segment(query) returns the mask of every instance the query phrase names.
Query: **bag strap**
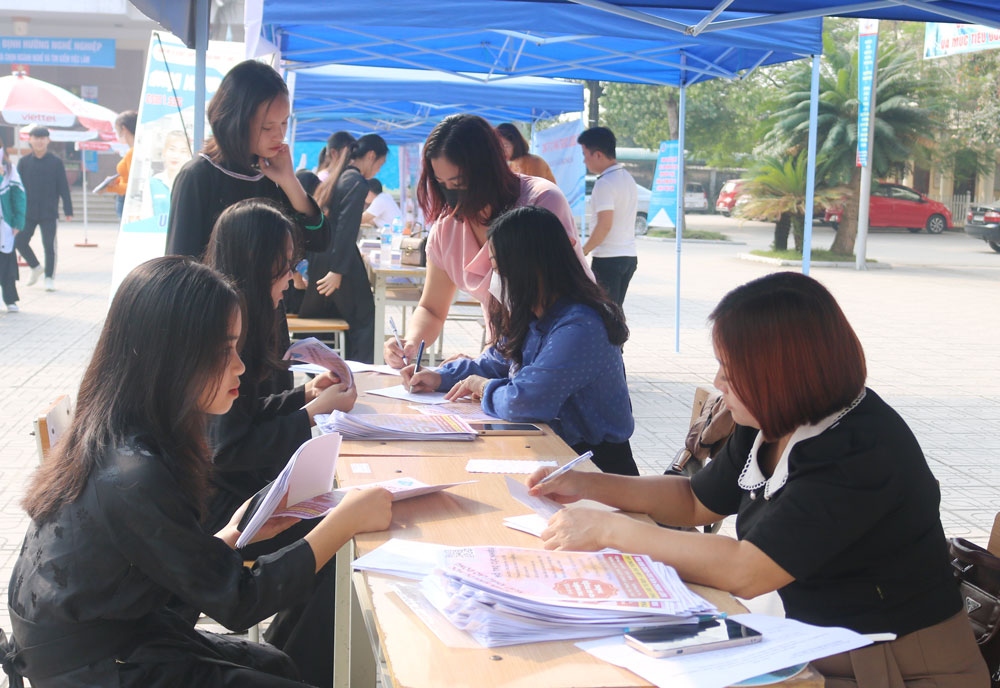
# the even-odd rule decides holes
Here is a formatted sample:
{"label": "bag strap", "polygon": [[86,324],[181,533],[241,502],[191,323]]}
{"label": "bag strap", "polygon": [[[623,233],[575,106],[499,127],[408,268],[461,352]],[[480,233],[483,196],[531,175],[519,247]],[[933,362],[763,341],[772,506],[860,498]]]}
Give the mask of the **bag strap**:
{"label": "bag strap", "polygon": [[949,552],[954,559],[952,563],[955,569],[963,573],[967,571],[973,566],[978,566],[1000,572],[1000,558],[993,555],[986,550],[963,538],[955,538],[949,539]]}

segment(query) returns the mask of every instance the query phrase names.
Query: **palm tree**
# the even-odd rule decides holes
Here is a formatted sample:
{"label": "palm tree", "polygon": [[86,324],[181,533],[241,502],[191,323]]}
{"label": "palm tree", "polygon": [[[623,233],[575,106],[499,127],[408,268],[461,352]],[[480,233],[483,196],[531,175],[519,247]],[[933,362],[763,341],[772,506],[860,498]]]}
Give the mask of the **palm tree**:
{"label": "palm tree", "polygon": [[[846,184],[847,192],[843,200],[845,210],[831,252],[852,255],[857,231],[857,209],[861,180],[861,168],[856,166],[858,97],[858,73],[856,47],[839,43],[826,36],[823,65],[821,69],[817,127],[818,155],[827,162],[823,179],[827,185]],[[905,58],[892,48],[879,55],[874,130],[874,143],[870,158],[875,179],[887,175],[891,170],[907,163],[918,149],[928,143],[928,137],[936,127],[937,113],[942,107],[939,88],[933,83],[921,78],[919,60]],[[791,77],[787,93],[779,99],[778,110],[773,116],[773,126],[764,143],[776,150],[797,152],[805,149],[809,127],[810,69],[802,69]]]}
{"label": "palm tree", "polygon": [[[739,215],[776,223],[773,247],[777,252],[787,250],[787,241],[790,230],[795,241],[795,250],[801,253],[803,249],[803,237],[807,176],[807,158],[804,150],[797,155],[783,158],[770,156],[763,159],[751,170],[750,179],[745,188],[750,200],[739,206]],[[814,203],[816,207],[824,207],[841,198],[847,189],[843,187],[830,188],[817,188],[814,193]],[[826,169],[821,163],[817,168]]]}

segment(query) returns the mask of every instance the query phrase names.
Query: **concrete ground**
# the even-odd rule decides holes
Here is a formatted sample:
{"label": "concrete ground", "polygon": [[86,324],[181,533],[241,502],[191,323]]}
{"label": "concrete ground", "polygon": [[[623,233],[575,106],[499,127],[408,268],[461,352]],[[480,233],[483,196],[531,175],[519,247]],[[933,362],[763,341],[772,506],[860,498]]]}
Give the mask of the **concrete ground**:
{"label": "concrete ground", "polygon": [[[812,274],[834,292],[860,336],[867,354],[870,386],[895,407],[912,426],[942,487],[942,519],[947,533],[984,543],[995,514],[1000,510],[1000,377],[995,368],[1000,360],[1000,325],[995,308],[1000,284],[1000,254],[958,232],[938,236],[881,231],[869,237],[868,256],[890,265],[892,269],[868,270],[814,268]],[[770,244],[771,227],[709,215],[690,217],[689,227],[721,230],[736,240],[732,244],[684,242],[681,263],[680,351],[674,351],[676,253],[673,241],[647,238],[639,241],[639,267],[624,304],[632,335],[624,351],[637,428],[631,442],[643,473],[662,473],[684,440],[695,386],[712,382],[716,367],[705,324],[709,311],[730,288],[779,268],[738,259],[737,254]],[[25,481],[38,462],[31,420],[60,393],[75,393],[106,313],[116,227],[91,223],[87,233],[96,248],[74,247],[84,237],[81,223],[62,223],[59,232],[60,246],[55,293],[19,283],[21,313],[0,315],[0,374],[5,383],[0,405],[0,625],[9,629],[6,612],[7,582],[26,527],[26,518],[18,505]],[[445,354],[478,349],[481,331],[475,323],[457,322],[446,326]],[[830,228],[817,228],[815,246],[827,248],[833,236]]]}

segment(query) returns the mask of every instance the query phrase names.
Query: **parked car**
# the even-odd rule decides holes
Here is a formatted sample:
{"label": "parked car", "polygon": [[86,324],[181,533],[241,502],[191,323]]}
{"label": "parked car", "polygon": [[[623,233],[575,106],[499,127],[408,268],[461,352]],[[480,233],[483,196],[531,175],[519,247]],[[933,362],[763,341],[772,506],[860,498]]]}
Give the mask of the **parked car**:
{"label": "parked car", "polygon": [[[911,188],[897,184],[879,183],[872,189],[869,211],[869,227],[882,227],[905,228],[914,233],[925,229],[932,234],[938,234],[953,226],[951,213],[948,207]],[[839,205],[834,205],[826,209],[824,221],[830,223],[836,231],[843,213],[843,208]]]}
{"label": "parked car", "polygon": [[716,212],[728,217],[731,215],[739,197],[743,194],[743,189],[747,180],[743,179],[732,179],[725,182],[720,192],[716,202]]}
{"label": "parked car", "polygon": [[[635,234],[640,236],[648,233],[648,213],[652,191],[647,187],[637,184],[637,212],[635,224]],[[706,213],[708,206],[707,197],[702,186],[697,183],[686,183],[685,210],[692,210]],[[588,174],[585,179],[585,193],[589,197],[591,193],[596,176]]]}
{"label": "parked car", "polygon": [[975,205],[968,212],[965,224],[965,233],[971,237],[984,240],[994,251],[1000,253],[1000,205]]}

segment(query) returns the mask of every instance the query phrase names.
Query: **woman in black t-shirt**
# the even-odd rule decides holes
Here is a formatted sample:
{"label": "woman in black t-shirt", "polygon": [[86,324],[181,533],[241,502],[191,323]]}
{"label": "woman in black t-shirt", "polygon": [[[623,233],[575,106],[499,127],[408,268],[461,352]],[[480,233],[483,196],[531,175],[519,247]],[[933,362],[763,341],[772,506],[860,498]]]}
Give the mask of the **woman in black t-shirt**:
{"label": "woman in black t-shirt", "polygon": [[866,369],[862,346],[832,295],[814,279],[795,273],[777,273],[753,281],[728,293],[711,314],[713,342],[720,365],[715,381],[738,426],[721,454],[691,479],[673,476],[630,477],[572,471],[541,486],[538,481],[552,469],[541,469],[528,479],[532,495],[546,495],[565,503],[588,498],[628,511],[645,513],[661,524],[700,527],[736,513],[737,538],[664,529],[617,514],[588,509],[564,510],[554,516],[542,536],[548,549],[597,550],[606,547],[647,554],[676,568],[682,578],[748,598],[778,590],[788,617],[820,626],[841,626],[863,633],[895,633],[897,640],[816,661],[831,688],[876,685],[870,681],[890,679],[887,685],[910,685],[919,678],[938,688],[985,688],[990,683],[951,574],[939,512],[940,492],[914,436],[897,413],[865,385]]}

